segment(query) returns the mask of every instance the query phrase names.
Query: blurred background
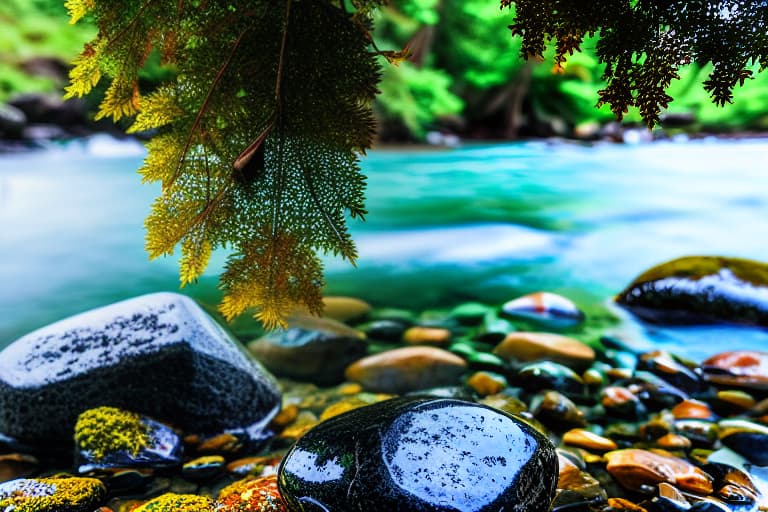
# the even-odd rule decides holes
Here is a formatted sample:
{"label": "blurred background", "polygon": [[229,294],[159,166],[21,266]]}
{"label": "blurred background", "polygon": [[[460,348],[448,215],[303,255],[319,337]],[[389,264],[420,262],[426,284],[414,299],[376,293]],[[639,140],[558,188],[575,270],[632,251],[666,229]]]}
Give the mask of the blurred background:
{"label": "blurred background", "polygon": [[[678,256],[708,254],[764,259],[768,228],[768,187],[764,166],[768,143],[758,136],[768,128],[768,73],[758,74],[735,92],[735,103],[724,108],[714,107],[699,83],[707,70],[690,65],[669,92],[675,98],[660,127],[649,133],[631,112],[620,126],[606,108],[595,109],[603,69],[594,56],[594,41],[586,41],[582,53],[571,57],[563,73],[553,73],[551,61],[525,63],[519,59],[519,42],[508,33],[512,12],[499,10],[498,0],[398,0],[378,13],[376,38],[380,49],[411,48],[411,61],[385,66],[377,104],[380,144],[361,162],[368,181],[368,220],[350,226],[361,253],[357,269],[327,256],[327,293],[357,296],[379,308],[402,308],[429,320],[468,300],[496,306],[525,293],[546,290],[566,295],[587,313],[588,320],[576,335],[592,339],[611,332],[639,343],[652,342],[699,358],[715,352],[727,335],[730,347],[768,345],[764,330],[735,328],[661,328],[639,324],[612,305],[612,298],[647,267]],[[141,142],[123,137],[120,126],[92,121],[100,91],[83,100],[61,101],[69,64],[96,31],[87,23],[69,24],[62,0],[1,0],[0,5],[0,348],[31,330],[69,315],[143,293],[164,290],[179,291],[176,258],[149,261],[143,247],[143,222],[158,187],[143,185],[136,172],[145,154]],[[213,311],[221,296],[216,279],[227,254],[220,252],[198,284],[182,289]],[[141,78],[147,91],[170,73],[151,58]],[[234,324],[244,337],[257,334],[258,326],[243,318]]]}

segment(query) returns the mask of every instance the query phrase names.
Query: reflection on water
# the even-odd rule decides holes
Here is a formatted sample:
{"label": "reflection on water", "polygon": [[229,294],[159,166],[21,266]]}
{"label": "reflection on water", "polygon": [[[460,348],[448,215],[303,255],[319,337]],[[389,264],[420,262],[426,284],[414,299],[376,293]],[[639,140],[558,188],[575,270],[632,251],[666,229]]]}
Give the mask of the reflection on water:
{"label": "reflection on water", "polygon": [[[328,259],[328,293],[357,295],[377,305],[418,308],[449,307],[466,299],[498,303],[528,291],[549,290],[565,294],[590,311],[607,314],[602,304],[645,268],[670,258],[693,254],[718,254],[766,260],[768,231],[768,178],[760,164],[768,151],[768,142],[747,141],[588,147],[569,144],[534,143],[499,146],[477,146],[445,151],[375,151],[363,161],[369,178],[368,221],[351,225],[362,255],[357,270],[340,261]],[[0,164],[0,346],[34,328],[79,311],[146,292],[178,289],[174,258],[149,262],[143,250],[143,222],[158,188],[142,185],[135,171],[141,160],[134,146],[105,146],[104,140],[98,146],[77,144],[34,154],[2,156]],[[768,347],[768,336],[762,331],[726,328],[658,330],[623,322],[618,328],[621,334],[679,348],[682,342],[691,356],[711,353],[725,335],[744,345]],[[199,285],[185,291],[206,302],[217,302],[216,278],[225,255],[219,254]]]}

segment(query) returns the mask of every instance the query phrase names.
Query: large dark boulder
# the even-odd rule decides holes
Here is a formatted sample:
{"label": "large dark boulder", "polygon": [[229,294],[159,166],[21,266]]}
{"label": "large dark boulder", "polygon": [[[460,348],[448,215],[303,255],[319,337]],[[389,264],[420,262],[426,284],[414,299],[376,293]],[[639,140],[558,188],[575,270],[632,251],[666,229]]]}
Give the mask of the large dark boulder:
{"label": "large dark boulder", "polygon": [[554,495],[558,478],[558,461],[554,447],[547,438],[522,421],[492,408],[460,400],[425,398],[397,398],[357,409],[330,419],[308,431],[283,458],[278,475],[279,490],[292,511],[318,511],[322,510],[380,512],[402,511],[417,512],[497,512],[541,512],[547,510]]}
{"label": "large dark boulder", "polygon": [[119,407],[169,422],[189,432],[209,434],[228,430],[256,438],[280,407],[280,396],[273,378],[192,300],[179,294],[157,293],[135,298],[83,313],[55,323],[22,337],[0,352],[0,432],[28,442],[70,441],[77,416],[85,410],[100,406]]}
{"label": "large dark boulder", "polygon": [[760,326],[768,326],[768,264],[745,259],[707,256],[679,258],[651,268],[639,276],[623,291],[616,298],[617,302],[642,319],[653,323],[664,324],[690,324],[729,323]]}

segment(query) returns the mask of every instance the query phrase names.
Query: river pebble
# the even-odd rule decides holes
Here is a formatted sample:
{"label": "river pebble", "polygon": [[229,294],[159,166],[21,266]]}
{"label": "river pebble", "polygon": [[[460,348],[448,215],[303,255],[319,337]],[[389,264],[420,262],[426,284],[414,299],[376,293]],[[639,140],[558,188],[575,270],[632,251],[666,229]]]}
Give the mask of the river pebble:
{"label": "river pebble", "polygon": [[540,361],[545,360],[559,363],[578,371],[582,371],[589,367],[595,359],[595,352],[591,347],[573,338],[551,333],[535,332],[514,332],[507,335],[493,350],[494,354],[509,360],[524,362]]}
{"label": "river pebble", "polygon": [[434,347],[416,346],[390,350],[362,358],[348,367],[345,374],[348,380],[359,383],[368,391],[387,393],[400,393],[454,384],[467,368],[467,363],[461,358],[447,351]]}

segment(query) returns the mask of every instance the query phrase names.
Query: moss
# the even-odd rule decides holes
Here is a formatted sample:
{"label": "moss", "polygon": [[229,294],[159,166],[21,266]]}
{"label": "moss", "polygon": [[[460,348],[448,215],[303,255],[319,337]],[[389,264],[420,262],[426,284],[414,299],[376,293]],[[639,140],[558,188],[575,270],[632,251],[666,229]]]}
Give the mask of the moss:
{"label": "moss", "polygon": [[89,452],[95,460],[102,460],[108,453],[123,450],[134,456],[138,454],[141,449],[146,447],[151,443],[150,428],[138,414],[111,407],[98,407],[84,412],[79,416],[75,428],[75,442],[78,449]]}
{"label": "moss", "polygon": [[675,259],[656,266],[644,272],[633,281],[629,288],[643,283],[671,277],[687,278],[695,280],[705,276],[717,274],[721,270],[725,268],[730,270],[735,276],[745,282],[760,286],[768,286],[768,264],[752,260],[739,258],[702,256],[688,256]]}
{"label": "moss", "polygon": [[190,495],[184,495],[172,493],[166,493],[134,509],[133,512],[214,512],[214,502],[209,498],[204,496]]}
{"label": "moss", "polygon": [[82,511],[91,511],[102,499],[106,493],[106,488],[99,479],[87,478],[42,478],[13,481],[14,486],[0,490],[0,510],[11,510],[15,512],[56,512],[64,510],[73,512]]}

